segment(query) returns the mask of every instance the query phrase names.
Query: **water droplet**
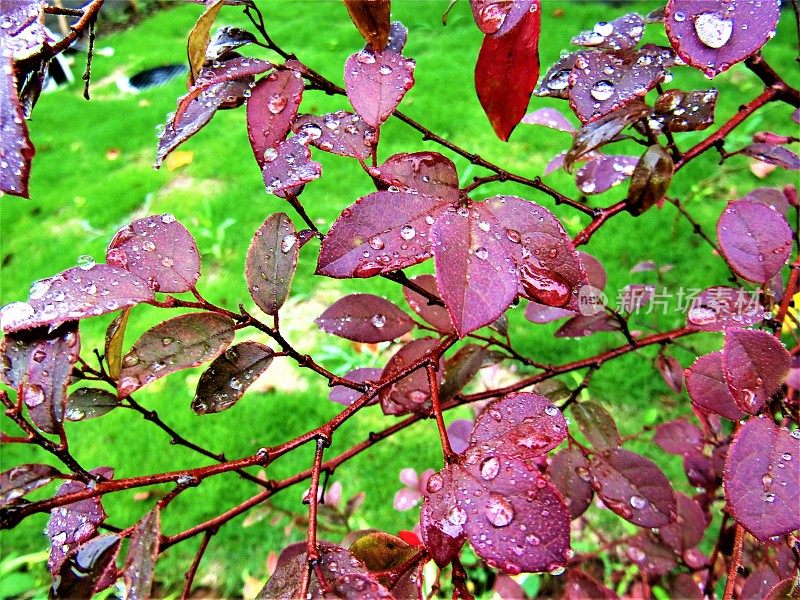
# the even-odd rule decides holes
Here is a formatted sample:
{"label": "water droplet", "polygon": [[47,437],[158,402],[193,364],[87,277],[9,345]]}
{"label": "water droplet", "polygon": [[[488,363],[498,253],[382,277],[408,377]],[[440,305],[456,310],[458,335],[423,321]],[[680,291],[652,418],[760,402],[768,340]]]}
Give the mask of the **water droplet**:
{"label": "water droplet", "polygon": [[519,244],[521,241],[521,235],[519,231],[512,229],[506,229],[506,235],[509,241]]}
{"label": "water droplet", "polygon": [[557,576],[561,575],[565,572],[566,568],[563,566],[559,565],[555,565],[548,568],[548,571],[550,575]]}
{"label": "water droplet", "polygon": [[171,337],[165,337],[160,341],[162,341],[162,345],[166,347],[173,343],[175,339]]}
{"label": "water droplet", "polygon": [[377,328],[383,328],[386,324],[387,320],[386,316],[380,314],[376,314],[371,317],[370,321],[373,326]]}
{"label": "water droplet", "polygon": [[23,389],[23,395],[24,403],[30,408],[36,407],[42,404],[45,399],[44,391],[41,386],[34,384],[28,384]]}
{"label": "water droplet", "polygon": [[243,386],[241,382],[236,378],[235,377],[230,379],[229,384],[229,385],[233,390],[238,391],[242,390]]}
{"label": "water droplet", "polygon": [[478,259],[485,260],[488,258],[488,251],[484,246],[483,248],[482,246],[477,248],[474,252],[475,255]]}
{"label": "water droplet", "polygon": [[614,28],[612,24],[607,22],[599,22],[594,26],[593,30],[597,33],[604,37],[610,36],[613,32]]}
{"label": "water droplet", "polygon": [[288,98],[282,94],[274,94],[268,99],[267,108],[271,114],[276,115],[283,111],[286,106],[288,102]]}
{"label": "water droplet", "polygon": [[51,285],[51,281],[46,279],[34,282],[31,286],[29,292],[29,300],[37,300],[42,298],[46,294],[49,289]]}
{"label": "water droplet", "polygon": [[599,101],[603,101],[608,99],[614,94],[614,84],[607,80],[600,80],[593,85],[590,91],[592,97]]}
{"label": "water droplet", "polygon": [[519,271],[521,285],[526,294],[533,299],[549,306],[564,306],[570,298],[570,287],[558,274],[548,269],[542,269],[534,267],[526,263]]}
{"label": "water droplet", "polygon": [[694,24],[695,30],[701,42],[711,48],[718,49],[725,45],[729,40],[732,34],[733,28],[733,22],[724,16],[719,12],[707,12],[696,16]]}
{"label": "water droplet", "polygon": [[478,224],[479,229],[480,229],[485,232],[489,232],[490,230],[490,223],[489,223],[485,221],[480,221]]}
{"label": "water droplet", "polygon": [[460,526],[464,524],[467,520],[467,516],[466,512],[461,507],[453,506],[449,511],[447,515],[447,520],[454,525]]}
{"label": "water droplet", "polygon": [[504,527],[510,524],[514,517],[514,511],[512,505],[503,497],[497,494],[491,494],[487,502],[484,513],[488,521],[495,527]]}
{"label": "water droplet", "polygon": [[442,489],[443,485],[443,479],[441,475],[435,472],[428,480],[426,487],[429,493],[435,493]]}
{"label": "water droplet", "polygon": [[380,250],[383,249],[385,245],[384,242],[380,236],[373,236],[369,241],[369,246],[376,250]]}
{"label": "water droplet", "polygon": [[376,60],[374,54],[365,50],[363,50],[357,54],[356,57],[357,62],[364,64],[373,64]]}
{"label": "water droplet", "polygon": [[481,463],[480,470],[482,478],[487,481],[495,479],[499,473],[500,465],[499,460],[494,456],[490,456]]}
{"label": "water droplet", "polygon": [[674,13],[673,17],[676,22],[682,22],[684,21],[686,17],[685,13],[681,12],[682,11],[678,11]]}
{"label": "water droplet", "polygon": [[155,251],[156,248],[155,243],[149,240],[147,240],[142,243],[142,248],[146,251],[150,252]]}
{"label": "water droplet", "polygon": [[297,236],[294,234],[289,234],[284,236],[281,242],[281,252],[285,254],[289,252],[294,246],[297,240]]}
{"label": "water droplet", "polygon": [[124,357],[122,361],[122,367],[133,367],[139,363],[139,359],[137,355],[133,352],[131,352]]}
{"label": "water droplet", "polygon": [[0,328],[6,330],[19,324],[33,317],[36,313],[30,304],[23,302],[15,302],[4,306],[0,312]]}
{"label": "water droplet", "polygon": [[93,268],[96,264],[92,256],[86,255],[80,255],[77,260],[77,266],[82,270],[87,271]]}
{"label": "water droplet", "polygon": [[560,410],[556,407],[552,405],[548,405],[545,409],[545,413],[549,416],[554,417],[558,415]]}
{"label": "water droplet", "polygon": [[792,459],[792,454],[788,452],[784,453],[782,455],[783,460],[787,461],[791,461]]}
{"label": "water droplet", "polygon": [[796,439],[800,439],[800,429],[795,429],[795,430],[791,432],[792,437]]}
{"label": "water droplet", "polygon": [[170,268],[174,265],[174,261],[175,260],[170,257],[163,257],[161,261],[162,266],[167,267],[165,268]]}
{"label": "water droplet", "polygon": [[763,495],[763,499],[765,502],[772,503],[774,502],[776,498],[775,494],[771,492],[768,492]]}
{"label": "water droplet", "polygon": [[563,69],[559,71],[552,76],[547,83],[547,86],[549,89],[559,91],[568,87],[569,81],[570,70]]}
{"label": "water droplet", "polygon": [[410,240],[414,238],[416,234],[416,231],[414,227],[410,225],[404,225],[400,230],[400,234],[402,238],[406,240]]}
{"label": "water droplet", "polygon": [[637,495],[632,495],[629,501],[631,506],[636,509],[642,509],[646,507],[648,503],[646,499],[642,497]]}
{"label": "water droplet", "polygon": [[387,65],[382,65],[379,70],[380,74],[385,76],[391,74],[393,70],[391,66]]}

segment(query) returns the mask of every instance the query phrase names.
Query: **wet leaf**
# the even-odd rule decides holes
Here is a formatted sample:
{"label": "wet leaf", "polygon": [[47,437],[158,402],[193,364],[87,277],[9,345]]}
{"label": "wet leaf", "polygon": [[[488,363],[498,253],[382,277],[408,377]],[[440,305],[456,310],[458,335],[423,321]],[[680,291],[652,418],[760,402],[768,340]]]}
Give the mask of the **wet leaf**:
{"label": "wet leaf", "polygon": [[406,93],[414,84],[414,76],[415,62],[390,49],[378,53],[367,46],[361,51],[350,56],[345,63],[345,74],[344,79],[348,98],[359,116],[370,126],[379,127],[394,111]]}
{"label": "wet leaf", "polygon": [[685,92],[677,89],[668,90],[659,96],[654,105],[654,118],[669,131],[676,132],[695,131],[704,130],[714,123],[714,114],[718,95],[718,91],[713,88],[709,90],[701,90]]}
{"label": "wet leaf", "polygon": [[[363,395],[361,392],[342,385],[338,385],[332,387],[328,397],[332,401],[348,406]],[[382,369],[374,368],[358,368],[346,373],[345,378],[359,383],[380,381]],[[378,403],[377,397],[370,404]]]}
{"label": "wet leaf", "polygon": [[789,149],[777,144],[761,143],[753,143],[742,149],[739,153],[749,156],[767,164],[774,165],[787,170],[800,170],[800,157]]}
{"label": "wet leaf", "polygon": [[206,51],[206,61],[223,60],[228,57],[233,50],[257,41],[256,37],[250,32],[236,27],[224,26],[217,29],[210,41]]}
{"label": "wet leaf", "polygon": [[676,502],[674,493],[669,481],[657,465],[647,458],[621,448],[615,448],[604,453],[595,455],[590,464],[590,474],[593,487],[606,506],[618,515],[636,525],[647,528],[660,527],[674,521]]}
{"label": "wet leaf", "polygon": [[677,566],[678,556],[673,549],[664,544],[653,535],[646,532],[641,532],[630,540],[626,555],[643,573],[647,577],[656,577],[665,575],[671,571]]}
{"label": "wet leaf", "polygon": [[[384,414],[393,415],[400,415],[410,413],[424,414],[430,411],[431,407],[430,387],[428,381],[426,369],[421,367],[380,392],[379,397]],[[406,369],[408,365],[420,359],[437,346],[438,342],[435,338],[420,338],[411,341],[402,347],[390,358],[381,375],[381,380],[393,377],[400,372]],[[437,374],[437,382],[441,384],[444,360],[440,359]]]}
{"label": "wet leaf", "polygon": [[194,83],[195,78],[198,76],[206,58],[206,53],[210,40],[210,30],[225,1],[226,0],[209,0],[202,15],[199,18],[190,32],[187,41],[187,54],[190,71],[190,83]]}
{"label": "wet leaf", "polygon": [[594,493],[589,481],[589,462],[576,447],[568,447],[554,454],[548,469],[548,474],[553,484],[560,493],[569,512],[571,519],[575,519],[584,513],[591,503]]}
{"label": "wet leaf", "polygon": [[159,550],[159,539],[161,527],[160,510],[157,505],[137,523],[131,535],[130,546],[124,570],[126,590],[126,597],[132,600],[145,600],[150,598],[155,572],[155,568]]}
{"label": "wet leaf", "polygon": [[362,343],[374,343],[393,340],[409,332],[414,326],[413,320],[395,305],[384,298],[368,294],[353,294],[341,298],[327,309],[314,322],[325,332]]}
{"label": "wet leaf", "polygon": [[231,347],[217,357],[200,377],[192,404],[192,410],[198,414],[204,414],[220,412],[233,406],[243,395],[249,386],[253,384],[260,375],[264,373],[271,363],[274,353],[270,348],[257,342],[247,341]]}
{"label": "wet leaf", "polygon": [[417,549],[398,537],[384,532],[372,532],[359,538],[349,547],[349,551],[371,571],[388,571],[400,566],[417,553]]}
{"label": "wet leaf", "polygon": [[296,118],[292,126],[294,132],[302,138],[307,138],[310,144],[317,148],[335,154],[356,158],[363,160],[370,156],[378,142],[379,134],[378,130],[366,124],[358,115],[344,111],[338,111],[319,116],[311,115],[301,115]]}
{"label": "wet leaf", "polygon": [[107,263],[127,270],[145,280],[154,290],[167,293],[184,292],[193,288],[200,276],[200,258],[196,243],[188,230],[171,215],[172,214],[155,215],[139,219],[122,228],[114,235],[106,251]]}
{"label": "wet leaf", "polygon": [[563,115],[560,111],[552,108],[542,108],[527,114],[523,117],[521,122],[527,124],[544,126],[554,130],[572,133],[577,129]]}
{"label": "wet leaf", "polygon": [[657,357],[656,366],[666,385],[676,393],[680,394],[683,388],[684,378],[684,371],[683,367],[678,360],[672,357],[661,354]]}
{"label": "wet leaf", "polygon": [[[106,534],[91,539],[81,544],[67,556],[55,578],[51,591],[51,598],[87,598],[111,585],[116,577],[116,569],[114,563],[120,544],[120,537],[116,534]],[[113,571],[113,575],[106,574]]]}
{"label": "wet leaf", "polygon": [[289,69],[273,72],[259,80],[256,84],[247,103],[247,127],[250,143],[257,162],[262,168],[280,142],[285,140],[295,118],[302,98],[304,87],[300,72]]}
{"label": "wet leaf", "polygon": [[124,310],[110,322],[106,330],[105,339],[105,359],[108,366],[108,371],[110,378],[117,380],[121,367],[124,338],[130,313],[130,308]]}
{"label": "wet leaf", "polygon": [[103,389],[95,388],[79,388],[70,394],[68,398],[65,415],[66,420],[71,421],[81,421],[99,417],[122,405],[115,394]]}
{"label": "wet leaf", "polygon": [[599,403],[590,401],[571,404],[570,412],[577,422],[581,432],[597,451],[601,451],[615,448],[621,445],[621,438],[615,422],[610,413]]}
{"label": "wet leaf", "polygon": [[[443,306],[429,303],[428,299],[407,287],[403,287],[403,293],[407,302],[412,310],[424,320],[442,333],[454,333],[455,331],[447,309]],[[434,275],[423,274],[410,279],[418,286],[438,297],[439,293]]]}
{"label": "wet leaf", "polygon": [[748,330],[730,330],[726,332],[725,343],[722,353],[722,369],[727,383],[734,400],[740,409],[750,414],[757,414],[775,391],[780,389],[791,367],[791,356],[778,339],[764,331]]}
{"label": "wet leaf", "polygon": [[72,268],[50,278],[38,281],[32,286],[28,301],[11,303],[0,310],[0,324],[5,334],[25,329],[30,329],[46,325],[54,328],[65,322],[104,314],[154,299],[153,293],[144,280],[129,272],[106,264],[90,265]]}
{"label": "wet leaf", "polygon": [[659,145],[652,145],[646,150],[637,163],[632,175],[626,201],[628,211],[635,216],[640,215],[645,212],[652,206],[663,198],[670,184],[674,169],[674,163],[668,152]]}
{"label": "wet leaf", "polygon": [[311,155],[307,147],[299,136],[295,136],[287,140],[279,143],[275,148],[265,151],[262,169],[262,175],[266,188],[267,193],[283,197],[289,194],[297,194],[304,184],[318,179],[322,173],[322,166],[311,159]]}
{"label": "wet leaf", "polygon": [[687,314],[687,326],[708,331],[723,331],[730,328],[740,328],[760,323],[765,316],[765,311],[758,302],[757,295],[747,290],[721,286],[705,289],[692,301]]}
{"label": "wet leaf", "polygon": [[499,318],[516,298],[518,286],[518,278],[508,248],[495,236],[501,226],[483,203],[476,203],[468,207],[461,207],[453,211],[447,211],[438,217],[431,230],[436,271],[437,286],[457,332],[460,337],[489,324]]}
{"label": "wet leaf", "polygon": [[740,595],[744,598],[766,598],[772,588],[776,586],[780,581],[780,579],[773,569],[767,566],[763,566],[756,569],[750,573],[744,583]]}
{"label": "wet leaf", "polygon": [[420,528],[422,540],[436,564],[443,567],[450,563],[459,553],[466,539],[463,527],[466,517],[466,512],[457,505],[456,492],[459,477],[463,476],[460,465],[446,465],[443,469],[430,477],[426,486],[425,497],[420,513]]}
{"label": "wet leaf", "polygon": [[618,600],[618,595],[590,576],[576,568],[568,570],[564,600]]}
{"label": "wet leaf", "polygon": [[564,318],[570,317],[575,315],[574,311],[564,309],[545,305],[534,302],[529,302],[525,311],[525,318],[534,323],[539,324],[546,324]]}
{"label": "wet leaf", "polygon": [[608,332],[620,330],[620,325],[617,319],[612,315],[602,312],[597,312],[599,313],[586,315],[581,314],[572,318],[559,328],[555,333],[555,337],[572,338],[591,336],[599,332]]}
{"label": "wet leaf", "polygon": [[590,159],[576,172],[576,184],[583,193],[589,195],[602,193],[620,184],[632,175],[638,160],[636,157],[620,155],[601,155]]}
{"label": "wet leaf", "polygon": [[[15,71],[11,57],[4,52],[1,57],[3,65],[0,69],[0,135],[0,192],[29,198],[28,183],[31,163],[35,150],[30,140],[23,108],[18,98]],[[0,29],[0,48],[4,49],[7,42],[5,29]],[[34,3],[22,3],[30,5]]]}
{"label": "wet leaf", "polygon": [[[99,526],[107,517],[99,497],[94,497],[55,508],[51,510],[46,532],[51,544],[48,567],[52,575],[57,575],[66,557],[73,549],[94,536]],[[61,485],[55,496],[59,496],[81,491],[86,489],[86,485],[79,481],[70,481]],[[92,470],[92,474],[98,475],[106,479],[113,478],[113,470],[107,466]]]}
{"label": "wet leaf", "polygon": [[665,22],[668,37],[673,47],[685,62],[703,71],[707,77],[712,78],[756,52],[773,36],[779,17],[779,5],[776,1],[763,3],[756,0],[735,0],[731,1],[713,0],[702,2],[691,0],[669,0],[666,7]]}
{"label": "wet leaf", "polygon": [[390,28],[390,0],[343,0],[352,20],[359,32],[368,44],[377,51],[382,51],[387,44]]}
{"label": "wet leaf", "polygon": [[0,474],[0,506],[5,506],[13,503],[30,492],[46,485],[61,474],[58,470],[50,465],[40,464],[23,464],[12,468]]}
{"label": "wet leaf", "polygon": [[536,87],[535,92],[537,96],[546,97],[551,97],[561,99],[569,99],[570,74],[573,68],[579,52],[575,52],[566,55],[562,57],[545,73],[540,84]]}
{"label": "wet leaf", "polygon": [[228,317],[208,312],[200,312],[181,315],[160,323],[143,334],[123,359],[123,365],[118,385],[119,397],[126,397],[141,387],[171,373],[196,366],[215,358],[229,346],[234,336],[234,322]]}
{"label": "wet leaf", "polygon": [[419,152],[415,153],[401,153],[393,155],[378,167],[369,168],[372,177],[382,184],[399,188],[405,191],[415,190],[420,193],[431,197],[454,201],[459,198],[459,182],[455,164],[449,159],[437,152]]}
{"label": "wet leaf", "polygon": [[480,102],[498,138],[506,142],[516,126],[524,116],[539,74],[538,46],[540,27],[540,11],[539,0],[535,0],[530,8],[511,30],[500,36],[487,35],[484,39],[475,68],[475,87]]}
{"label": "wet leaf", "polygon": [[250,294],[257,306],[270,315],[275,315],[287,299],[296,269],[299,252],[299,245],[295,228],[290,218],[285,213],[275,213],[269,216],[255,233],[248,249],[245,265],[245,274]]}
{"label": "wet leaf", "polygon": [[635,47],[640,40],[644,31],[644,21],[638,13],[629,13],[609,22],[598,22],[592,30],[583,32],[572,39],[571,44],[607,50],[627,50]]}
{"label": "wet leaf", "polygon": [[782,535],[800,528],[800,513],[795,509],[800,503],[800,434],[778,427],[768,418],[750,418],[736,433],[725,462],[724,486],[727,505],[733,517],[761,542],[766,542],[770,537]]}
{"label": "wet leaf", "polygon": [[718,415],[734,421],[745,415],[737,405],[726,383],[722,365],[722,352],[715,352],[700,357],[686,371],[685,377],[687,391],[693,403],[704,411]]}
{"label": "wet leaf", "polygon": [[682,553],[697,546],[703,538],[706,528],[706,519],[702,508],[698,502],[682,493],[678,492],[676,496],[677,506],[677,516],[676,521],[658,529],[661,540],[676,551]]}
{"label": "wet leaf", "polygon": [[489,357],[489,351],[485,348],[476,344],[468,344],[461,347],[451,358],[447,359],[445,363],[442,387],[440,393],[442,399],[449,399],[461,391],[474,377],[484,364],[484,360]]}
{"label": "wet leaf", "polygon": [[683,419],[678,419],[660,424],[656,429],[653,441],[666,452],[673,454],[680,455],[692,454],[702,451],[704,445],[702,432],[694,425]]}

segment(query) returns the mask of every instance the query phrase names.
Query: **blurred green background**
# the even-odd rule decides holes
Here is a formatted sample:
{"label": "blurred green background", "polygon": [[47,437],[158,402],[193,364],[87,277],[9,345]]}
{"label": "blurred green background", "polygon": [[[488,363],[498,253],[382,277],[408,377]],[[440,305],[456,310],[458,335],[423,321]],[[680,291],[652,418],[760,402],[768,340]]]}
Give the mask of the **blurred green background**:
{"label": "blurred green background", "polygon": [[[77,256],[87,254],[102,262],[107,242],[119,227],[146,214],[171,212],[195,235],[203,257],[202,293],[213,302],[235,309],[239,301],[252,308],[242,274],[245,252],[254,231],[269,214],[280,210],[296,216],[281,200],[267,195],[247,140],[244,109],[219,112],[208,126],[181,148],[186,164],[154,171],[156,132],[185,90],[181,76],[164,86],[137,94],[122,93],[115,82],[146,68],[185,61],[185,38],[203,7],[175,3],[130,28],[98,38],[97,47],[113,49],[113,56],[94,55],[92,101],[83,100],[80,82],[41,97],[29,127],[37,151],[32,170],[30,201],[8,196],[1,199],[2,303],[25,299],[30,283],[75,265]],[[444,27],[440,20],[448,2],[394,0],[393,15],[411,29],[405,55],[417,59],[416,82],[400,108],[437,133],[515,172],[539,175],[550,158],[569,146],[569,135],[520,124],[508,144],[497,141],[472,89],[473,66],[481,41],[466,0],[455,5]],[[192,441],[233,458],[288,439],[331,418],[341,407],[328,401],[324,384],[286,361],[277,360],[266,376],[234,408],[217,415],[196,416],[188,409],[201,369],[179,373],[147,386],[136,398]],[[627,282],[656,283],[672,290],[724,284],[729,276],[722,262],[669,204],[635,220],[625,213],[609,222],[585,249],[603,262],[610,278],[606,289],[612,301]],[[278,495],[252,519],[234,519],[212,539],[195,582],[212,596],[251,595],[267,577],[267,555],[304,536],[291,515],[304,513],[301,484]],[[312,321],[331,303],[349,291],[382,294],[405,307],[399,287],[382,280],[338,281],[312,276],[318,244],[313,241],[302,249],[300,267],[281,323],[290,342],[342,375],[355,366],[383,366],[394,347],[365,348],[320,333]],[[331,481],[341,481],[345,498],[365,490],[367,498],[350,525],[395,531],[414,527],[419,511],[397,512],[391,509],[401,467],[440,468],[441,455],[433,422],[425,422],[386,441],[337,470]],[[117,478],[197,466],[209,461],[187,449],[170,445],[168,436],[130,410],[118,410],[102,418],[66,426],[75,456],[88,468],[113,464]],[[341,84],[344,60],[363,45],[341,2],[321,1],[260,1],[271,37],[312,67]],[[687,397],[671,393],[651,366],[657,349],[650,348],[611,363],[594,376],[589,394],[611,408],[624,435],[689,411]],[[713,226],[724,204],[759,186],[781,186],[796,179],[780,170],[756,178],[747,159],[739,156],[717,167],[717,155],[711,152],[679,173],[670,190],[713,236]],[[36,515],[10,531],[0,531],[0,598],[46,582],[42,553],[19,558],[46,549],[46,515]],[[633,9],[644,14],[660,5],[654,2],[619,4],[544,1],[540,55],[544,71],[579,31]],[[370,180],[353,161],[314,151],[326,174],[304,190],[303,205],[324,231],[342,209],[373,188]],[[521,351],[542,362],[567,362],[622,343],[621,335],[605,333],[578,341],[553,338],[557,324],[535,326],[523,319],[524,303],[509,312],[512,339]],[[174,533],[228,509],[256,492],[254,485],[224,474],[180,495],[163,515],[165,533]],[[723,122],[760,91],[762,83],[740,64],[712,82],[720,91],[716,120]],[[769,104],[728,137],[728,150],[744,146],[756,130],[797,135],[787,105]],[[158,562],[159,595],[178,593],[199,539],[172,547]],[[784,11],[778,34],[763,50],[767,60],[797,86],[791,11]],[[104,499],[110,522],[124,528],[138,519],[169,486],[160,486],[152,496],[123,492]],[[373,407],[362,412],[336,434],[330,456],[395,421]],[[402,123],[390,120],[381,131],[380,160],[400,151],[439,150]],[[493,184],[479,188],[476,198],[502,193],[521,195],[552,209],[574,236],[587,219],[565,207],[554,207],[548,197],[525,188]],[[307,446],[269,466],[268,477],[279,478],[310,466],[313,450]],[[662,453],[645,438],[629,445],[658,461],[689,492],[679,459]],[[24,462],[54,462],[50,456],[36,448],[5,446],[0,457],[3,470]],[[300,111],[314,113],[349,108],[346,99],[307,90]],[[126,335],[126,349],[149,326],[165,318],[164,311],[138,306]],[[698,352],[718,348],[721,336],[696,337],[671,351],[686,367]],[[636,318],[634,327],[642,331],[678,326],[685,316],[673,309]],[[88,360],[113,314],[82,322],[84,355]],[[669,87],[704,89],[711,85],[698,70],[682,67]],[[589,522],[610,532],[629,527],[607,512],[592,507]],[[571,176],[557,171],[545,181],[570,196],[579,196]],[[216,24],[247,25],[239,7],[224,7]],[[673,266],[662,273],[629,273],[642,259]],[[678,145],[684,150],[708,135],[708,131],[678,135]],[[622,196],[624,185],[590,201],[598,206],[614,203]],[[597,540],[588,529],[575,542],[576,551],[592,550]],[[463,183],[481,173],[453,155]],[[525,372],[516,367],[483,375],[500,381]],[[567,111],[566,103],[533,98],[530,110],[551,105]],[[658,26],[651,26],[645,41],[667,44]],[[617,153],[641,153],[641,146],[620,144]],[[322,536],[339,542],[342,530],[323,530]],[[431,262],[412,268],[411,273],[431,272]],[[2,429],[13,434],[14,426],[4,417]],[[466,408],[448,419],[472,414]],[[577,375],[563,378],[574,387]]]}

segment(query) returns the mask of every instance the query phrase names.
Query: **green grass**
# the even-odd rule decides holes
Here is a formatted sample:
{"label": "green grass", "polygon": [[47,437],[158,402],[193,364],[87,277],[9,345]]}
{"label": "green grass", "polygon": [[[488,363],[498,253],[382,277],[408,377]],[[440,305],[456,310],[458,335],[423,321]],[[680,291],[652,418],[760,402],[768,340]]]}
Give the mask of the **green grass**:
{"label": "green grass", "polygon": [[[106,243],[119,226],[145,214],[171,211],[196,237],[205,261],[199,289],[212,301],[230,307],[249,302],[241,270],[252,233],[271,212],[290,209],[266,193],[247,141],[243,109],[218,113],[211,124],[180,149],[194,152],[192,163],[173,172],[152,170],[157,129],[184,90],[181,80],[135,96],[120,93],[112,81],[115,75],[185,59],[185,37],[202,8],[188,5],[157,13],[132,29],[99,39],[98,46],[114,48],[114,57],[95,56],[93,100],[85,103],[78,85],[42,97],[30,126],[37,152],[31,178],[31,201],[5,196],[0,203],[3,272],[0,302],[23,300],[31,282],[74,265],[78,255],[89,254],[101,261]],[[481,41],[465,1],[455,6],[444,28],[439,19],[447,3],[395,0],[393,14],[411,29],[406,54],[417,59],[416,84],[400,107],[439,134],[517,172],[539,174],[550,157],[568,146],[569,136],[521,124],[508,145],[497,141],[475,98],[471,71]],[[200,370],[164,378],[136,395],[141,402],[193,441],[234,458],[283,441],[331,418],[337,411],[318,380],[287,364],[274,364],[270,388],[252,392],[232,409],[219,415],[195,416],[188,408]],[[630,275],[629,268],[644,258],[674,266],[658,283],[670,288],[701,288],[727,282],[724,267],[670,205],[637,218],[622,215],[608,223],[586,249],[606,264],[611,298],[629,282],[656,282],[652,274]],[[429,423],[404,432],[351,461],[336,473],[346,497],[367,490],[359,523],[393,532],[414,526],[417,512],[397,513],[390,508],[401,467],[437,468],[442,464],[434,427]],[[113,464],[121,477],[208,464],[191,451],[170,445],[167,436],[130,411],[118,410],[98,420],[67,425],[76,456],[86,467]],[[305,246],[283,324],[291,341],[304,351],[320,352],[326,366],[342,374],[353,364],[381,365],[388,355],[356,354],[349,343],[319,334],[310,323],[328,304],[349,291],[373,292],[403,303],[399,288],[381,280],[333,281],[313,276],[316,245]],[[343,60],[362,45],[340,2],[268,2],[265,15],[272,37],[312,66],[341,84]],[[624,435],[688,411],[688,398],[672,395],[651,368],[654,350],[628,355],[595,374],[590,395],[611,407]],[[286,532],[287,517],[275,525],[269,517],[245,528],[240,517],[214,536],[197,579],[220,595],[239,595],[248,576],[264,580],[267,554],[304,535],[299,527]],[[712,153],[681,173],[670,189],[711,232],[724,203],[762,185],[780,186],[795,179],[779,170],[758,181],[741,157],[717,168]],[[316,152],[326,176],[308,186],[302,198],[311,216],[325,228],[343,208],[371,189],[371,181],[352,161]],[[164,531],[170,534],[221,512],[253,494],[253,486],[225,474],[181,495],[164,514]],[[512,336],[521,351],[542,361],[565,362],[621,343],[617,335],[603,334],[576,342],[551,337],[558,324],[538,327],[524,321],[522,306],[510,312]],[[625,11],[608,5],[544,2],[541,64],[550,65],[578,30]],[[739,64],[713,82],[719,89],[718,123],[736,113],[739,104],[759,93],[760,82]],[[47,516],[38,515],[0,536],[2,555],[33,553],[47,547],[41,532]],[[729,136],[729,148],[741,147],[753,132],[766,129],[787,133],[789,107],[769,105]],[[197,544],[195,540],[170,549],[159,562],[158,579],[167,591],[176,591]],[[373,407],[336,433],[333,454],[392,422]],[[791,17],[786,13],[778,36],[764,49],[768,61],[799,83],[793,59]],[[418,133],[392,120],[382,131],[380,156],[435,147],[421,144]],[[124,492],[105,499],[110,522],[123,527],[137,520],[153,503]],[[511,192],[551,207],[573,235],[587,222],[568,208],[554,207],[545,195],[515,186],[486,185],[477,197]],[[51,457],[36,449],[12,445],[2,449],[2,469],[23,462],[53,462]],[[269,467],[269,477],[280,478],[310,465],[312,448],[304,448]],[[307,91],[301,110],[315,113],[348,107],[345,99]],[[163,311],[137,307],[126,340],[128,347],[145,328],[163,319]],[[84,349],[90,349],[100,341],[111,315],[82,323]],[[719,345],[719,336],[710,335],[675,351],[685,366],[693,360],[693,350],[707,351]],[[275,497],[275,507],[302,514],[302,484]],[[635,441],[629,447],[648,453],[682,482],[680,462]],[[674,84],[692,90],[710,86],[693,68],[678,68]],[[677,326],[684,316],[673,311],[637,321],[637,328]],[[578,193],[568,174],[549,175],[549,183],[573,197]],[[237,8],[224,8],[218,23],[245,24]],[[477,174],[463,158],[453,156],[464,182]],[[708,132],[681,135],[679,145],[686,149]],[[595,513],[603,528],[622,528],[618,519]],[[618,189],[594,200],[600,206],[620,198]],[[565,105],[535,98],[531,108]],[[645,13],[659,4],[640,2],[634,8]],[[430,261],[412,272],[430,272]],[[639,152],[640,147],[620,147],[620,152]],[[663,34],[647,40],[664,43]],[[6,419],[3,430],[14,431]]]}

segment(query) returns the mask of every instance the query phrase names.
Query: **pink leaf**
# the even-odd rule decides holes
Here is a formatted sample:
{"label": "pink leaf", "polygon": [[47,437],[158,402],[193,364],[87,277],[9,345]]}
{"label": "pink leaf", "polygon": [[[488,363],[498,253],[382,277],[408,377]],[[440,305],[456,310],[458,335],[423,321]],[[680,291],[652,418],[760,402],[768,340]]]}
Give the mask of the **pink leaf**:
{"label": "pink leaf", "polygon": [[406,93],[414,84],[414,76],[415,62],[388,48],[381,52],[376,52],[366,46],[362,51],[352,55],[346,60],[344,78],[348,98],[356,111],[367,124],[373,127],[379,127],[394,111]]}
{"label": "pink leaf", "polygon": [[575,447],[568,447],[554,454],[548,469],[550,479],[560,493],[572,519],[576,518],[585,512],[591,503],[593,496],[593,490],[590,484],[589,467],[589,462],[583,454]]}
{"label": "pink leaf", "polygon": [[269,216],[255,233],[248,249],[245,265],[245,276],[250,294],[257,306],[270,315],[275,315],[286,301],[296,269],[299,252],[299,245],[295,228],[290,218],[285,213],[275,213]]}
{"label": "pink leaf", "polygon": [[687,315],[687,326],[707,331],[723,331],[729,328],[740,328],[760,323],[765,316],[765,312],[758,302],[758,296],[747,290],[721,286],[704,289],[692,302]]}
{"label": "pink leaf", "polygon": [[390,186],[394,186],[404,190],[414,190],[431,197],[454,201],[459,198],[458,177],[454,163],[449,159],[437,152],[419,152],[415,153],[401,153],[393,155],[378,167],[369,168],[370,174],[381,183]]}
{"label": "pink leaf", "polygon": [[288,69],[271,73],[257,82],[247,102],[247,130],[252,150],[260,167],[264,168],[265,152],[274,148],[286,138],[299,107],[304,87],[300,72]]}
{"label": "pink leaf", "polygon": [[315,322],[323,331],[358,342],[374,343],[393,340],[409,332],[414,326],[414,321],[394,304],[380,297],[368,294],[352,294],[342,298],[329,307]]}
{"label": "pink leaf", "polygon": [[[379,395],[381,404],[384,414],[400,415],[410,413],[424,414],[430,411],[431,405],[430,389],[426,369],[422,367],[409,374],[387,388],[383,388]],[[381,379],[385,379],[393,377],[405,369],[408,365],[420,359],[437,346],[438,342],[435,338],[419,338],[406,344],[395,353],[390,359],[382,372]],[[437,374],[437,380],[440,385],[445,361],[441,358]]]}
{"label": "pink leaf", "polygon": [[[407,287],[403,287],[403,293],[407,302],[412,310],[427,322],[442,333],[454,333],[455,331],[447,309],[443,306],[435,304],[431,304],[428,299]],[[439,293],[435,277],[424,273],[411,279],[416,285],[438,297]]]}
{"label": "pink leaf", "polygon": [[319,178],[322,173],[322,166],[311,159],[311,155],[307,147],[303,142],[300,136],[295,136],[287,140],[278,143],[276,147],[266,149],[263,156],[262,173],[267,193],[274,194],[280,197],[284,197],[288,194],[298,194],[303,185]]}
{"label": "pink leaf", "polygon": [[310,144],[317,148],[334,154],[356,158],[363,160],[370,156],[378,142],[379,131],[365,123],[358,115],[344,111],[338,111],[320,116],[310,115],[302,115],[297,118],[292,126],[294,132],[302,138],[307,138]]}

